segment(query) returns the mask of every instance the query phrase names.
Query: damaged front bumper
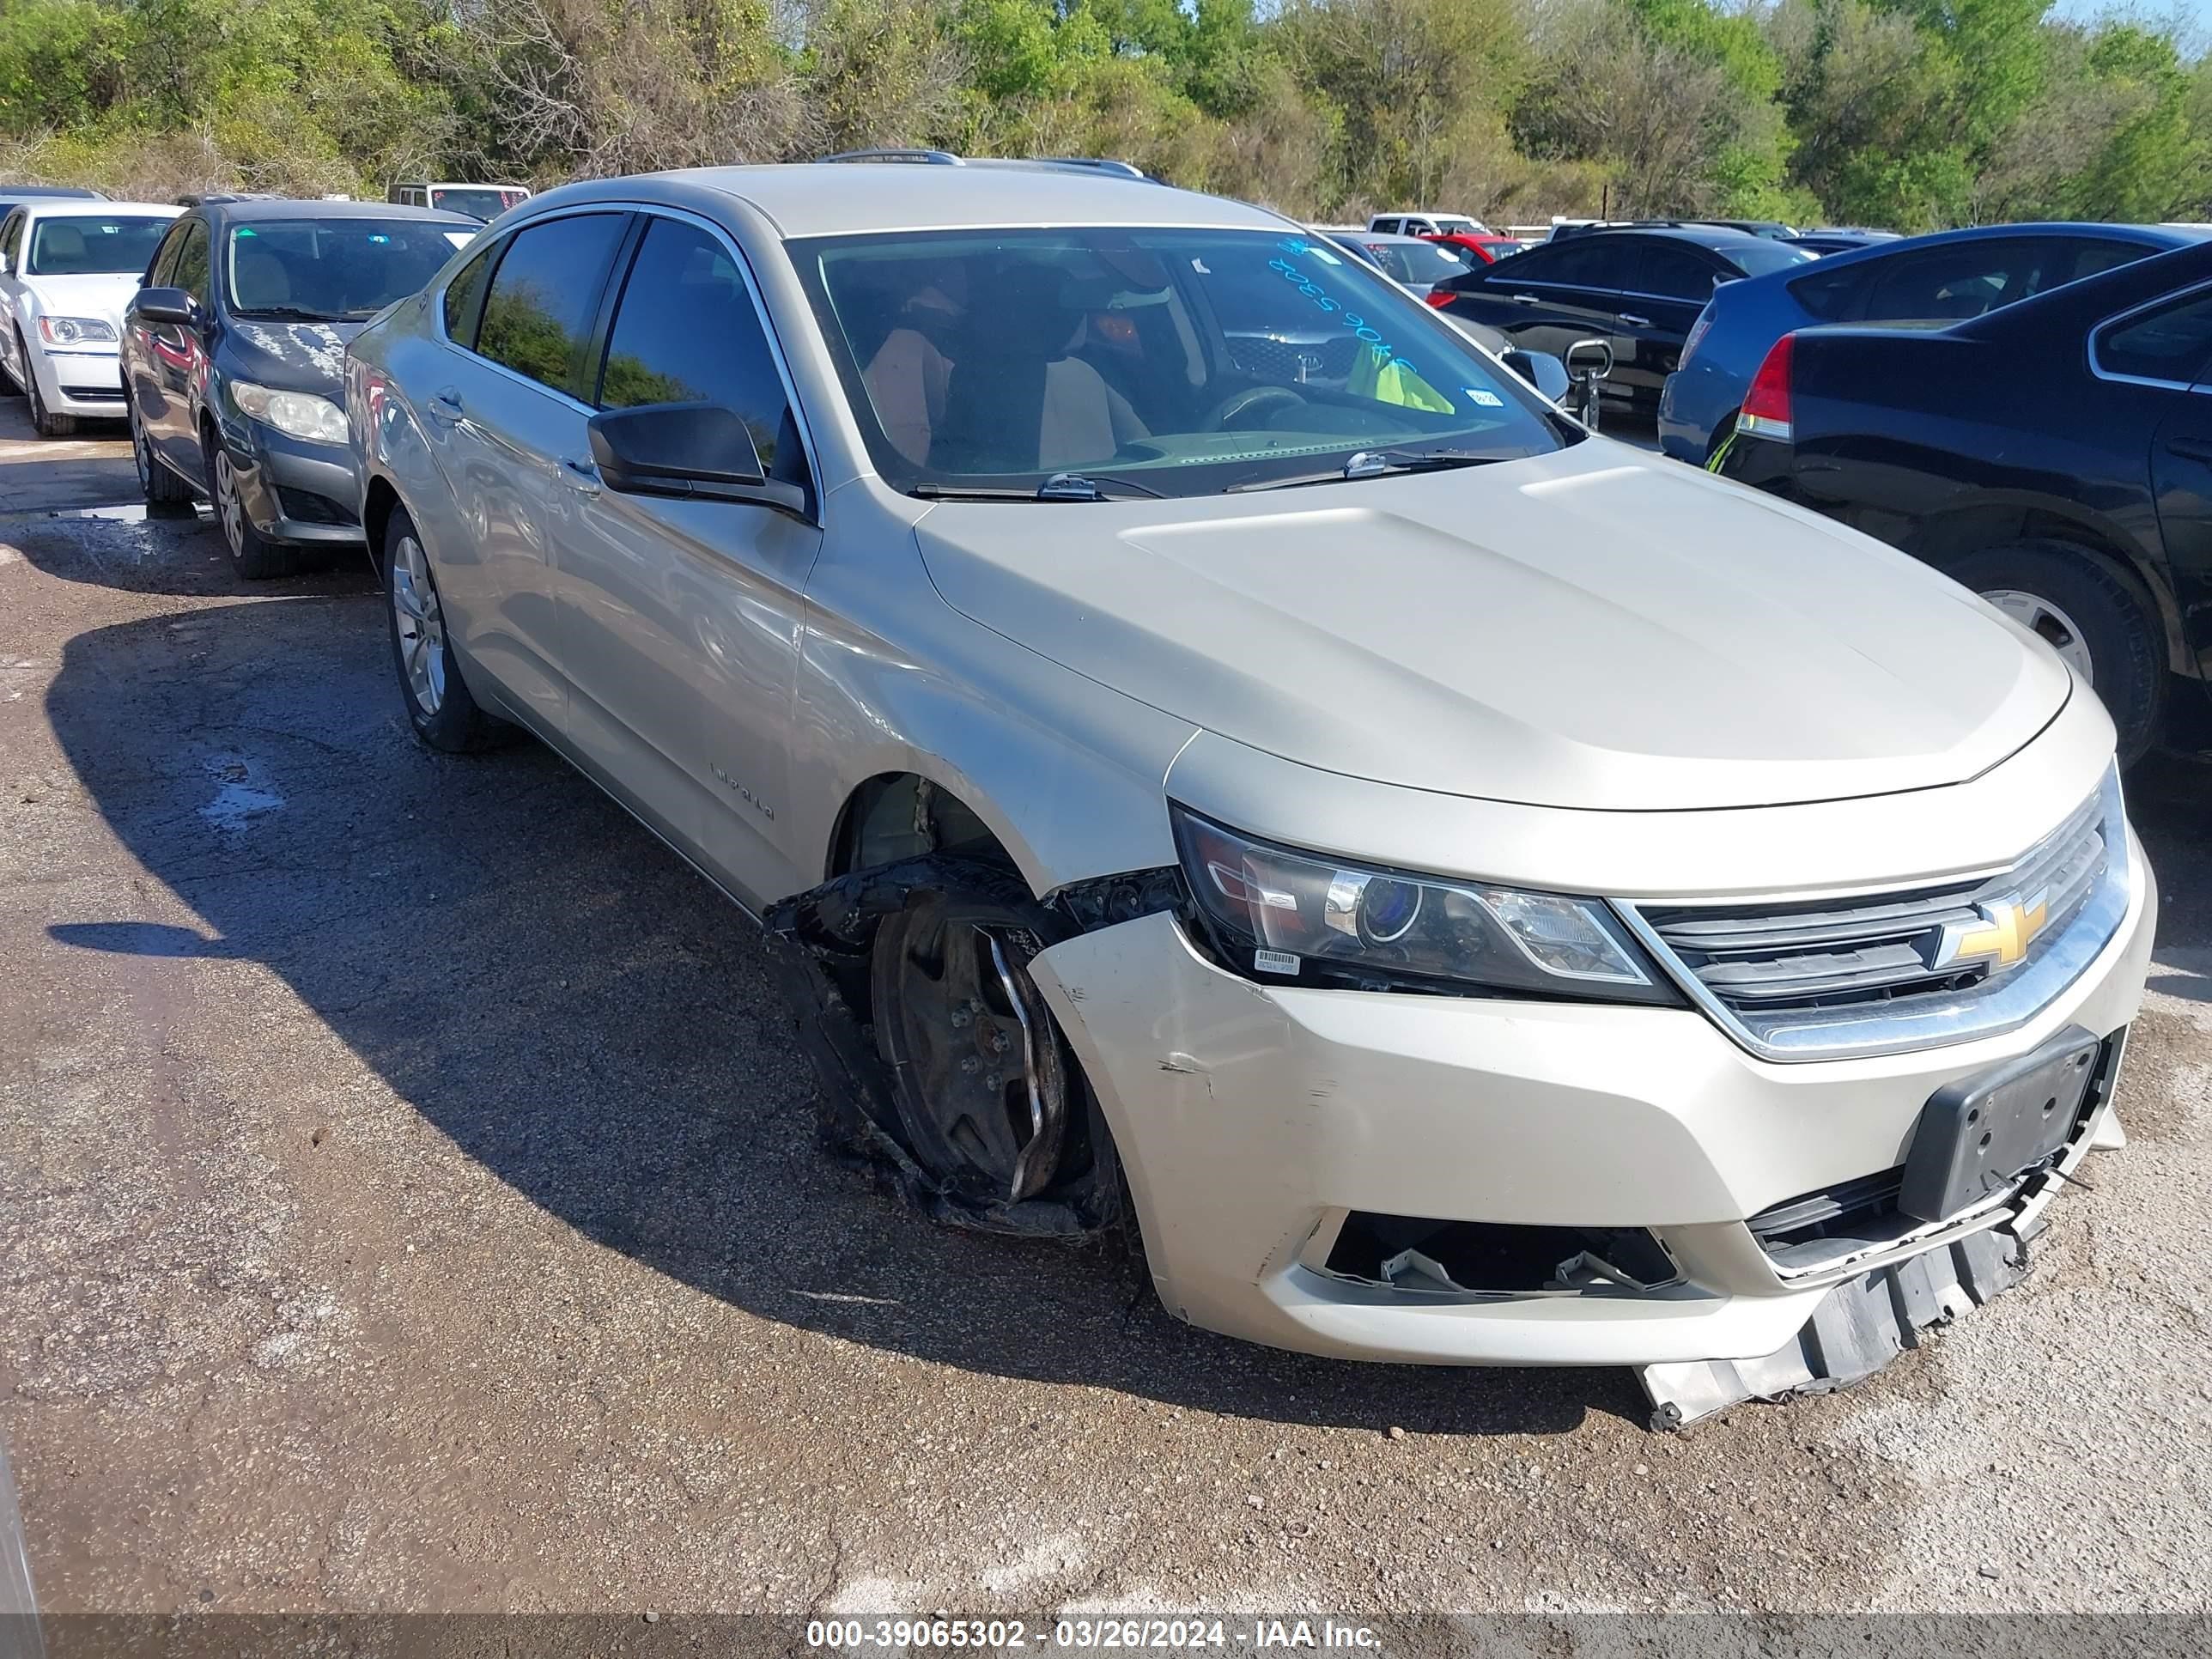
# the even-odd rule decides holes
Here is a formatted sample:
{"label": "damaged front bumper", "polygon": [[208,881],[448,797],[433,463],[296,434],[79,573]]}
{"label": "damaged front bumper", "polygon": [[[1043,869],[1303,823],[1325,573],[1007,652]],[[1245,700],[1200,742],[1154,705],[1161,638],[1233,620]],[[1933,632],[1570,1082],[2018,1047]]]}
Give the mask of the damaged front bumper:
{"label": "damaged front bumper", "polygon": [[[2122,1033],[2140,1002],[2156,897],[2146,869],[2124,922],[2098,960],[2027,1026],[2008,1036],[1908,1054],[1787,1066],[1755,1060],[1696,1011],[1396,995],[1256,984],[1214,966],[1165,912],[1094,929],[1048,948],[1030,969],[1102,1099],[1139,1212],[1149,1267],[1165,1306],[1194,1323],[1273,1346],[1352,1358],[1424,1363],[1639,1367],[1679,1422],[1751,1395],[1807,1390],[1863,1376],[1936,1320],[2002,1287],[2059,1178],[2046,1174],[1969,1213],[1932,1226],[1882,1215],[1877,1177],[1902,1165],[1924,1104],[1936,1091],[2033,1049],[2070,1025],[2101,1036]],[[1877,1282],[1912,1312],[1861,1342],[1822,1334],[1863,1315]],[[2118,1138],[2107,1088],[2081,1115],[2059,1168]],[[1834,1230],[1810,1244],[1792,1218],[1826,1213]],[[1452,1251],[1402,1247],[1424,1227]],[[1962,1264],[1946,1281],[1934,1261],[1946,1255]]]}

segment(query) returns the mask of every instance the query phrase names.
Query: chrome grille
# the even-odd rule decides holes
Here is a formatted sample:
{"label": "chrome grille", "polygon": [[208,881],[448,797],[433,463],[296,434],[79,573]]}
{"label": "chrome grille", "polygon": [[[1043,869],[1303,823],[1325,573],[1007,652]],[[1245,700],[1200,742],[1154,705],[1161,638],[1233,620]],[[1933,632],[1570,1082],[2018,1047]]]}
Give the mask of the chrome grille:
{"label": "chrome grille", "polygon": [[1769,1058],[1796,1060],[1898,1051],[1990,1034],[2023,1023],[2087,965],[2124,917],[2129,893],[2124,823],[2116,775],[2013,866],[1993,876],[1846,900],[1741,905],[1643,904],[1626,907],[1632,924],[1698,1000],[1747,1047]]}

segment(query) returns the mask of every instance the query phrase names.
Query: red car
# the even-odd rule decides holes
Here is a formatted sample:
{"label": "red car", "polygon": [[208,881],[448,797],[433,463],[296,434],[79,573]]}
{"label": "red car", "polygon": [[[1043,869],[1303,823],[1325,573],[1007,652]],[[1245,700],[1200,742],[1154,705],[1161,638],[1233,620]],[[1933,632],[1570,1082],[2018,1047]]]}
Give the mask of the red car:
{"label": "red car", "polygon": [[1520,251],[1523,245],[1518,239],[1495,234],[1446,233],[1426,236],[1422,239],[1448,243],[1468,250],[1481,263],[1492,263]]}

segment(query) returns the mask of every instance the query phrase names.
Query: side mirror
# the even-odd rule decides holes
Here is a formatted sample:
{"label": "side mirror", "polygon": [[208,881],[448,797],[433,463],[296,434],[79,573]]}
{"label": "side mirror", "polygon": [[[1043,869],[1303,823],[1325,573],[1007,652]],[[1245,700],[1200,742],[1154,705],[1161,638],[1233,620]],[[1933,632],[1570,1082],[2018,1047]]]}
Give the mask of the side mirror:
{"label": "side mirror", "polygon": [[132,300],[128,309],[141,320],[155,325],[195,325],[199,320],[199,309],[189,292],[179,288],[143,288]]}
{"label": "side mirror", "polygon": [[794,484],[767,478],[750,430],[733,410],[713,404],[690,402],[646,405],[605,411],[591,418],[587,428],[593,461],[605,486],[620,493],[726,501],[761,505],[803,516],[808,505],[805,492]]}
{"label": "side mirror", "polygon": [[1564,401],[1572,383],[1566,367],[1555,356],[1515,349],[1502,354],[1504,364],[1553,403]]}

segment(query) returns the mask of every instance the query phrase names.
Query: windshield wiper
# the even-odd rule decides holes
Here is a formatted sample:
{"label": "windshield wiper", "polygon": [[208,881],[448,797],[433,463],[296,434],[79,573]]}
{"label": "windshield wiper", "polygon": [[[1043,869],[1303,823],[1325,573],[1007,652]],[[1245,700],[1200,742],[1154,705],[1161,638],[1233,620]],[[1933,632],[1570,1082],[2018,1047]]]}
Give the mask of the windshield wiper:
{"label": "windshield wiper", "polygon": [[1222,493],[1244,493],[1383,476],[1390,473],[1412,472],[1492,464],[1504,459],[1493,453],[1453,448],[1427,450],[1383,449],[1357,452],[1339,468],[1328,471],[1255,481],[1230,486]]}
{"label": "windshield wiper", "polygon": [[239,315],[257,319],[265,318],[291,320],[328,322],[340,319],[340,314],[288,305],[277,305],[249,308],[240,307]]}
{"label": "windshield wiper", "polygon": [[922,483],[911,487],[906,493],[914,497],[927,500],[995,501],[1101,501],[1119,497],[1160,497],[1163,492],[1130,480],[1111,477],[1096,479],[1082,475],[1065,472],[1054,474],[1035,490],[1016,488],[957,485]]}

